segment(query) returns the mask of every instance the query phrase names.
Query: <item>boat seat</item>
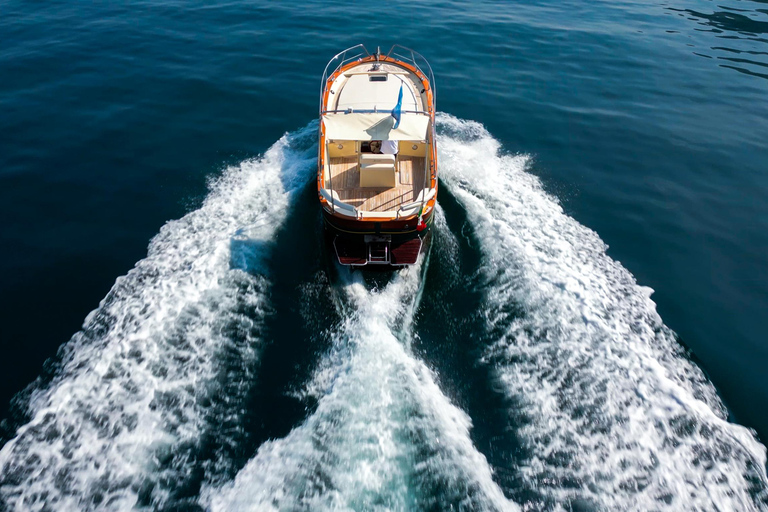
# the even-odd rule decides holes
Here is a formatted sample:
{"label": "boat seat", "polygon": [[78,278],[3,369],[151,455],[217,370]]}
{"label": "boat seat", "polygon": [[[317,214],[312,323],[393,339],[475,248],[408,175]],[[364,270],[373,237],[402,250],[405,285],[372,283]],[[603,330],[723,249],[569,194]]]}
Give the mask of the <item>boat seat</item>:
{"label": "boat seat", "polygon": [[362,164],[360,170],[360,186],[366,188],[392,188],[396,186],[396,172],[394,164],[390,162],[383,162],[381,163],[370,163]]}
{"label": "boat seat", "polygon": [[394,169],[394,164],[387,162],[373,162],[371,163],[365,163],[361,164],[361,169],[376,170],[390,169]]}
{"label": "boat seat", "polygon": [[360,155],[360,186],[367,188],[391,188],[396,186],[396,168],[395,164],[396,160],[394,155],[386,154],[364,153]]}
{"label": "boat seat", "polygon": [[392,188],[396,186],[396,175],[394,167],[376,169],[369,167],[361,168],[360,177],[360,186],[364,188]]}
{"label": "boat seat", "polygon": [[360,156],[361,164],[372,162],[391,162],[394,166],[395,160],[395,155],[389,154],[363,153]]}

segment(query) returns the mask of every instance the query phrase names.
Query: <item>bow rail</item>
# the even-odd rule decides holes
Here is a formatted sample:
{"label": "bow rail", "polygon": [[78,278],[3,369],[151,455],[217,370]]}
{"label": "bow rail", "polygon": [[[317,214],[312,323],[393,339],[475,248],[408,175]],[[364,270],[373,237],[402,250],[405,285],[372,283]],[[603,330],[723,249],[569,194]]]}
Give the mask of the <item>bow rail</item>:
{"label": "bow rail", "polygon": [[[378,48],[376,54],[371,54],[362,43],[344,50],[333,57],[326,66],[321,79],[320,96],[320,115],[324,113],[322,109],[323,95],[329,77],[335,73],[341,68],[352,61],[359,60],[372,55],[382,55]],[[393,58],[412,65],[428,79],[430,87],[432,91],[433,107],[433,111],[436,97],[436,91],[433,72],[431,67],[426,58],[417,52],[411,49],[395,43],[384,57]]]}

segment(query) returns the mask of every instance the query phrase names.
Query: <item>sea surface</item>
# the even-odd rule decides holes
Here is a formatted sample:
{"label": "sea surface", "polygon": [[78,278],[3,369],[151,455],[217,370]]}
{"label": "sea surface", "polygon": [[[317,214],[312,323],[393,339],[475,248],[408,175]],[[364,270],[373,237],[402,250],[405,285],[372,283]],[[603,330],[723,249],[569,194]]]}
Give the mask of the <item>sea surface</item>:
{"label": "sea surface", "polygon": [[[0,510],[526,510],[768,510],[765,444],[768,439],[768,5],[764,0],[545,0],[537,2],[225,2],[177,1],[85,2],[0,0]],[[437,88],[440,194],[431,253],[418,266],[389,275],[346,272],[327,255],[313,184],[320,77],[329,58],[357,42],[386,52],[394,42],[414,48],[432,62]]]}

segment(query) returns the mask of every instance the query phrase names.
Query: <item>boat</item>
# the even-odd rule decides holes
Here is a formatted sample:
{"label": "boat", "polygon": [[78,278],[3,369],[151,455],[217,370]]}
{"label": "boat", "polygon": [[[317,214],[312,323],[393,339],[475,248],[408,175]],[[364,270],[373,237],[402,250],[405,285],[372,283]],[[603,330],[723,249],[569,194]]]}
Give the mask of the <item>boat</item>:
{"label": "boat", "polygon": [[435,89],[433,73],[425,58],[413,50],[395,44],[385,55],[379,49],[370,54],[363,45],[356,45],[337,54],[327,64],[321,80],[317,189],[328,239],[340,264],[355,267],[371,266],[398,268],[415,264],[428,247],[437,199],[438,174],[435,129]]}

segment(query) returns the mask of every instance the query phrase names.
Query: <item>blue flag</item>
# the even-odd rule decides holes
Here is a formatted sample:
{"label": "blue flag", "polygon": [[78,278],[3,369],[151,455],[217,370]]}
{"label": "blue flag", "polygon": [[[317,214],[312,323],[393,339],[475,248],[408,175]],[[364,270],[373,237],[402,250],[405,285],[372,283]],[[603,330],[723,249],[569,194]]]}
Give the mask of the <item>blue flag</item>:
{"label": "blue flag", "polygon": [[394,125],[393,129],[397,129],[400,123],[401,117],[402,104],[403,94],[403,85],[402,82],[399,91],[398,100],[396,105],[392,111],[391,114],[396,121]]}

